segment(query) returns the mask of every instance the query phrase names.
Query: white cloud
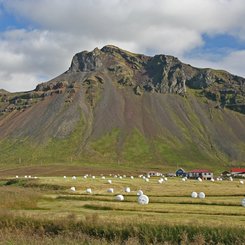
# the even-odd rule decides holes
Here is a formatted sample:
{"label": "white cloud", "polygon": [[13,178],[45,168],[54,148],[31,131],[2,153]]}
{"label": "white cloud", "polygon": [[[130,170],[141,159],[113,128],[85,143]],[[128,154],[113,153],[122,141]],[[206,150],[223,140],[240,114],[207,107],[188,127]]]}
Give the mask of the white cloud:
{"label": "white cloud", "polygon": [[[44,76],[50,78],[63,72],[69,67],[72,56],[77,52],[85,49],[90,50],[97,46],[101,47],[107,44],[112,44],[135,52],[146,53],[150,50],[150,54],[157,53],[171,54],[182,57],[193,49],[204,45],[202,38],[203,34],[213,35],[222,34],[232,35],[245,41],[245,7],[244,0],[126,0],[92,0],[88,1],[80,0],[21,0],[10,0],[6,1],[0,0],[0,3],[20,20],[25,19],[28,23],[32,23],[32,29],[12,30],[0,33],[0,56],[5,58],[0,61],[0,69],[2,73],[11,75],[18,80],[17,74],[32,74],[31,78],[37,79]],[[233,60],[233,64],[227,65],[234,54],[230,54],[227,58],[223,58],[222,66],[241,74],[243,68]],[[215,67],[220,66],[221,62],[213,63],[204,57],[202,61],[199,59],[192,65],[209,64]],[[15,81],[10,78],[9,90],[16,90]],[[4,86],[0,76],[0,87]]]}
{"label": "white cloud", "polygon": [[188,58],[182,58],[182,61],[187,63],[194,64],[198,67],[209,68],[220,69],[225,70],[233,74],[240,76],[245,77],[245,69],[244,71],[245,63],[245,50],[241,50],[239,51],[234,51],[228,54],[227,56],[223,57],[214,61],[213,62],[212,57],[207,56],[203,56],[198,58],[192,58],[186,59]]}
{"label": "white cloud", "polygon": [[23,73],[15,72],[10,74],[8,73],[0,72],[1,88],[4,88],[5,90],[13,92],[18,91],[26,91],[33,90],[37,84],[38,81],[36,75],[34,75],[30,73]]}

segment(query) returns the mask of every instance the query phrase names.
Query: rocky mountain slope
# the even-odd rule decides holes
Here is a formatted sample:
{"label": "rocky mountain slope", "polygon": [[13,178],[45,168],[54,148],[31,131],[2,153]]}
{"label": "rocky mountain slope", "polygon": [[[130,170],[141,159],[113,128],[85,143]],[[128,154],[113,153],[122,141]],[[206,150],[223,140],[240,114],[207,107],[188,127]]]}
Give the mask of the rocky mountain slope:
{"label": "rocky mountain slope", "polygon": [[131,53],[113,46],[105,46],[101,50],[97,48],[90,52],[85,51],[77,54],[73,57],[70,68],[64,73],[48,82],[40,84],[33,91],[13,94],[6,91],[0,90],[0,162],[64,162],[74,159],[74,161],[124,163],[136,164],[140,163],[165,164],[187,163],[191,164],[216,164],[232,162],[241,162],[245,160],[245,79],[222,71],[210,69],[199,69],[183,63],[173,56],[159,55],[152,57]]}

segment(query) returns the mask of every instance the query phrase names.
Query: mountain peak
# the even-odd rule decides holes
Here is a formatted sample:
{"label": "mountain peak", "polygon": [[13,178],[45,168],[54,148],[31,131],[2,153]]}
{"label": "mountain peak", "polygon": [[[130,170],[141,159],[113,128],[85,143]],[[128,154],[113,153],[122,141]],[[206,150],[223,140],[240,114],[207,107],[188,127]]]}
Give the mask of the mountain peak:
{"label": "mountain peak", "polygon": [[226,106],[237,111],[245,113],[244,102],[245,80],[240,77],[232,75],[224,71],[218,71],[211,69],[199,69],[183,63],[176,57],[168,55],[159,54],[152,57],[140,54],[136,54],[112,45],[105,45],[102,49],[96,48],[92,51],[85,51],[78,53],[73,57],[71,65],[67,73],[71,74],[83,74],[83,76],[91,76],[92,72],[96,77],[99,72],[102,77],[109,77],[119,86],[132,88],[135,94],[140,95],[150,92],[161,93],[163,94],[172,93],[186,96],[186,92],[188,87],[192,89],[199,89],[204,96],[211,100],[215,101],[218,105],[222,107]]}

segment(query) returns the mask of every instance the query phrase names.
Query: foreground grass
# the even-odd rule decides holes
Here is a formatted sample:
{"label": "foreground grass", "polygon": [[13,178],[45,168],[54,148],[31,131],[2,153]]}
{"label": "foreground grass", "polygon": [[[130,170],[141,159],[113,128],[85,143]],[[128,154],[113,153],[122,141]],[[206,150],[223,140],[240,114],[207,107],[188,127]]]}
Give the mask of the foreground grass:
{"label": "foreground grass", "polygon": [[[0,180],[0,191],[1,195],[0,202],[0,244],[167,244],[245,244],[245,210],[240,203],[245,194],[245,186],[240,184],[238,180],[232,181],[212,182],[206,181],[202,182],[192,181],[184,182],[177,178],[170,179],[162,184],[157,183],[158,178],[151,178],[149,183],[136,176],[133,180],[128,177],[121,179],[107,176],[104,180],[98,174],[95,179],[78,177],[75,181],[70,177],[41,177],[37,179],[27,179],[23,178],[15,179],[7,178]],[[143,206],[137,204],[136,191],[141,188],[151,199],[149,205]],[[202,191],[206,193],[206,199],[191,199],[190,195],[192,191],[198,192]],[[115,202],[115,194],[122,194],[126,197],[124,202]],[[124,193],[125,187],[131,187],[131,193]],[[93,194],[86,194],[86,188],[92,188]],[[107,193],[107,188],[114,188],[114,194]],[[76,192],[69,191],[71,186],[76,186]],[[112,184],[106,182],[110,177]]]}
{"label": "foreground grass", "polygon": [[199,226],[195,226],[158,224],[130,224],[117,226],[119,225],[113,222],[109,224],[103,222],[103,220],[98,221],[96,215],[87,215],[84,220],[76,221],[75,215],[70,215],[62,219],[54,219],[50,221],[41,218],[37,219],[23,217],[7,216],[1,217],[0,224],[0,241],[10,242],[16,244],[25,244],[26,241],[30,244],[59,244],[60,241],[63,244],[149,244],[244,244],[245,238],[244,229],[240,227],[234,228]]}

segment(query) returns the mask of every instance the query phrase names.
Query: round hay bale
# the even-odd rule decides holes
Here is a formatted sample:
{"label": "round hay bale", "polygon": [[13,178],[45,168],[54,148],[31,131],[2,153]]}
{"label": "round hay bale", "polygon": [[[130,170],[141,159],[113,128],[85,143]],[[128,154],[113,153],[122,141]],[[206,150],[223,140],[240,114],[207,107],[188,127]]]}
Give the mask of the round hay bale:
{"label": "round hay bale", "polygon": [[64,176],[63,178],[66,179],[68,177]]}
{"label": "round hay bale", "polygon": [[101,179],[105,179],[105,176],[102,176]]}
{"label": "round hay bale", "polygon": [[131,192],[130,187],[126,187],[125,190],[126,193],[130,193]]}
{"label": "round hay bale", "polygon": [[148,196],[143,194],[144,195],[140,195],[138,198],[138,203],[141,205],[147,205],[149,202],[149,197]]}
{"label": "round hay bale", "polygon": [[106,191],[109,193],[113,193],[114,191],[114,189],[112,188],[110,188]]}
{"label": "round hay bale", "polygon": [[143,195],[143,191],[142,190],[138,190],[137,195],[138,196]]}
{"label": "round hay bale", "polygon": [[243,182],[245,181],[241,180],[238,182],[243,185],[245,183]]}
{"label": "round hay bale", "polygon": [[83,176],[84,179],[88,179],[87,178],[86,174],[85,176]]}
{"label": "round hay bale", "polygon": [[209,180],[212,182],[216,181],[212,178]]}
{"label": "round hay bale", "polygon": [[112,184],[112,180],[110,180],[106,181],[110,184]]}
{"label": "round hay bale", "polygon": [[134,176],[129,177],[132,179],[134,179]]}
{"label": "round hay bale", "polygon": [[16,174],[16,178],[19,178],[18,174],[17,176]]}
{"label": "round hay bale", "polygon": [[71,187],[70,190],[74,192],[76,191],[76,188],[75,187]]}
{"label": "round hay bale", "polygon": [[164,181],[168,181],[167,177],[164,177]]}
{"label": "round hay bale", "polygon": [[241,201],[241,204],[244,208],[245,206],[245,199],[244,197]]}
{"label": "round hay bale", "polygon": [[87,188],[86,191],[86,193],[91,194],[92,192],[91,188]]}
{"label": "round hay bale", "polygon": [[231,177],[228,178],[230,179],[228,180],[233,181],[233,178]]}
{"label": "round hay bale", "polygon": [[204,199],[205,197],[205,193],[204,192],[200,192],[198,195],[198,196],[200,199]]}
{"label": "round hay bale", "polygon": [[199,176],[197,180],[200,182],[202,182],[202,180]]}
{"label": "round hay bale", "polygon": [[76,176],[72,176],[72,180],[76,180]]}
{"label": "round hay bale", "polygon": [[124,196],[122,195],[117,195],[115,198],[115,200],[120,201],[124,201]]}
{"label": "round hay bale", "polygon": [[124,177],[120,176],[119,175],[119,179],[122,179]]}
{"label": "round hay bale", "polygon": [[198,196],[197,192],[192,192],[191,195],[192,198],[197,198]]}
{"label": "round hay bale", "polygon": [[95,179],[95,176],[92,176],[92,179]]}
{"label": "round hay bale", "polygon": [[184,178],[182,178],[182,181],[185,182],[187,180]]}
{"label": "round hay bale", "polygon": [[159,179],[158,182],[160,184],[164,183],[163,182],[163,180]]}
{"label": "round hay bale", "polygon": [[123,178],[126,178],[126,175],[123,175]]}
{"label": "round hay bale", "polygon": [[145,178],[145,182],[149,182],[149,178]]}

